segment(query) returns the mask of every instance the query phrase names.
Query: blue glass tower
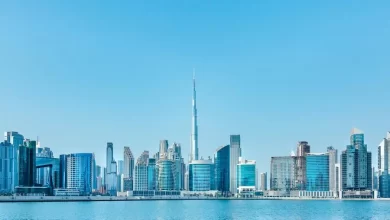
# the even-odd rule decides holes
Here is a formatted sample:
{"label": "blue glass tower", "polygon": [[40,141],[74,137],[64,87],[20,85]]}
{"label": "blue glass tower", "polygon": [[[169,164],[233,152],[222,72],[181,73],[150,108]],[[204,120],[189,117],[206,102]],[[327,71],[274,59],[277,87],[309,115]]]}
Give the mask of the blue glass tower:
{"label": "blue glass tower", "polygon": [[221,191],[219,192],[225,193],[229,192],[230,188],[230,145],[226,145],[217,149],[214,160],[215,162],[215,184],[216,190]]}
{"label": "blue glass tower", "polygon": [[306,187],[307,187],[306,191],[329,191],[329,153],[315,154],[310,153],[306,155],[306,173],[307,183]]}

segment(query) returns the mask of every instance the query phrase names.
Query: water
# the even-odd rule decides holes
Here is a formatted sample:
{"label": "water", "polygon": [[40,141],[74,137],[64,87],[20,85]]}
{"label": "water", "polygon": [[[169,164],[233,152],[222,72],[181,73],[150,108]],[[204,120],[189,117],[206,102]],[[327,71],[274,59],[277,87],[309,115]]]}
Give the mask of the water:
{"label": "water", "polygon": [[245,201],[139,201],[117,202],[75,202],[53,203],[42,202],[30,203],[0,203],[0,219],[35,219],[39,220],[48,219],[81,219],[85,220],[90,219],[107,219],[111,220],[122,219],[142,219],[174,220],[178,219],[200,220],[204,219],[211,220],[245,219],[245,220],[254,219],[342,219],[390,219],[390,202],[384,201],[300,201],[274,200],[250,201]]}

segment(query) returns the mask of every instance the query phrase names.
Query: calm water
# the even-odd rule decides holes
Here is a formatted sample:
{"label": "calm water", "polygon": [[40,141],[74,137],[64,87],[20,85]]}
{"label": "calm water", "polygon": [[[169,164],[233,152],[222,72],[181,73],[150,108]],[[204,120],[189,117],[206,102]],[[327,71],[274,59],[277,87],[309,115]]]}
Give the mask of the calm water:
{"label": "calm water", "polygon": [[183,219],[198,220],[205,219],[210,220],[245,219],[352,219],[390,219],[390,202],[382,201],[287,201],[282,201],[144,201],[122,202],[91,202],[47,203],[0,203],[0,219],[107,219],[111,220],[120,219]]}

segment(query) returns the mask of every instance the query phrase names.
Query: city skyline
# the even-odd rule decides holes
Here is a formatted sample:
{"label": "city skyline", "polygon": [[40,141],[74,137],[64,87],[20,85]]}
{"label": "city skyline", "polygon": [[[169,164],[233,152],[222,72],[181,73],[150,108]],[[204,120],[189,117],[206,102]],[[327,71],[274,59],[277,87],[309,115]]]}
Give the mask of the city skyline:
{"label": "city skyline", "polygon": [[[312,152],[325,152],[328,145],[342,151],[349,142],[348,133],[353,126],[364,130],[368,150],[372,152],[373,161],[377,161],[377,147],[389,129],[387,117],[389,104],[382,101],[388,99],[385,82],[389,81],[388,50],[387,40],[390,36],[386,5],[360,4],[355,6],[334,1],[321,3],[292,4],[262,3],[237,7],[232,3],[195,6],[189,3],[156,5],[133,5],[111,6],[112,11],[99,6],[80,5],[80,12],[67,3],[55,3],[44,7],[38,3],[23,8],[16,3],[7,3],[0,10],[5,19],[0,22],[5,28],[0,31],[0,57],[4,107],[0,109],[0,131],[17,131],[30,139],[39,135],[43,146],[51,148],[55,155],[73,153],[94,152],[98,165],[105,165],[105,143],[114,142],[114,160],[120,160],[123,147],[129,145],[136,159],[145,150],[157,153],[159,140],[181,143],[183,157],[187,161],[190,147],[191,123],[191,71],[194,66],[197,72],[197,96],[200,157],[212,156],[217,148],[229,144],[230,134],[240,134],[243,157],[255,160],[260,172],[269,172],[269,157],[288,155],[298,141],[309,141]],[[71,146],[62,140],[72,138]],[[141,12],[149,12],[150,18]]]}

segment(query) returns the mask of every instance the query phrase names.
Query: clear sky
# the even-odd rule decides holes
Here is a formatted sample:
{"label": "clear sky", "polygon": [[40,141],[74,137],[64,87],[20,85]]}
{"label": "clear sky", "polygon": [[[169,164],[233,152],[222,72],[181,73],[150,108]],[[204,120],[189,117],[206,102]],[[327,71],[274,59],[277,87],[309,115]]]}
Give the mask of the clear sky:
{"label": "clear sky", "polygon": [[390,128],[390,1],[274,1],[224,1],[152,1],[148,3],[134,3],[137,1],[49,1],[12,1],[0,3],[0,76],[1,90],[0,131],[15,130],[32,139],[39,136],[43,145],[52,148],[56,156],[64,153],[95,152],[98,164],[104,165],[106,142],[113,142],[115,159],[123,158],[123,146],[130,146],[137,158],[144,149],[154,153],[158,150],[159,140],[164,139],[182,144],[184,157],[187,161],[190,145],[191,123],[192,70],[196,68],[199,134],[199,155],[206,157],[212,155],[218,146],[229,144],[229,134],[241,134],[243,157],[257,160],[259,171],[269,171],[270,156],[289,155],[299,140],[306,140],[312,145],[312,152],[323,152],[330,144],[342,151],[349,142],[350,131],[354,126],[365,132],[367,145],[374,155],[373,165],[377,164],[377,146]]}

